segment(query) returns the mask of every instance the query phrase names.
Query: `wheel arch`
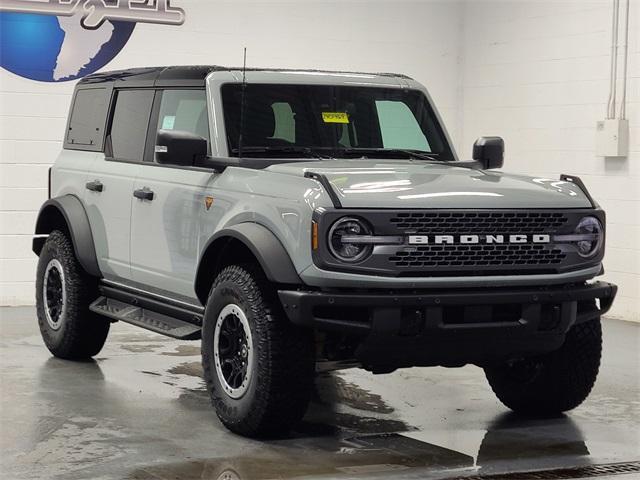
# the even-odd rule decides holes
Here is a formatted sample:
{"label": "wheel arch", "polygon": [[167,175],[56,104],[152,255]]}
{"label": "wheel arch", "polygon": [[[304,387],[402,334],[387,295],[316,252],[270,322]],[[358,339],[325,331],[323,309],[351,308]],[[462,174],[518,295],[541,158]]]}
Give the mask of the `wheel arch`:
{"label": "wheel arch", "polygon": [[[63,229],[68,233],[77,259],[85,271],[92,276],[101,277],[102,275],[98,264],[94,241],[88,217],[82,202],[74,195],[69,194],[47,200],[42,206],[37,217],[35,229],[35,235],[46,235],[57,229]],[[32,240],[32,251],[39,256],[46,240],[44,236],[37,236]]]}
{"label": "wheel arch", "polygon": [[212,284],[218,272],[225,266],[235,263],[255,262],[261,267],[268,280],[280,284],[301,284],[302,282],[287,252],[282,244],[270,230],[260,224],[247,222],[223,229],[212,236],[204,247],[197,267],[194,286],[196,295],[204,306]]}

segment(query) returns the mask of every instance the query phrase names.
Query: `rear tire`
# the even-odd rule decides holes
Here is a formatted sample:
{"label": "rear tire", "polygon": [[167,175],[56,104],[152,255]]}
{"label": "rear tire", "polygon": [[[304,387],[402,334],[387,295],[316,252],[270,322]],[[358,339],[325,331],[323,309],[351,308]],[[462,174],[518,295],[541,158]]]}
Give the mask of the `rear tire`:
{"label": "rear tire", "polygon": [[96,279],[85,272],[76,259],[72,244],[66,234],[58,230],[54,230],[47,239],[40,254],[37,271],[36,286],[36,305],[39,328],[45,344],[53,355],[60,358],[77,360],[90,358],[100,352],[105,342],[111,322],[89,311],[89,304],[96,296]]}
{"label": "rear tire", "polygon": [[314,351],[311,331],[292,325],[283,312],[275,291],[258,267],[244,266],[227,266],[217,277],[211,290],[205,310],[202,341],[202,360],[205,379],[212,403],[221,422],[231,431],[248,437],[270,437],[284,434],[303,417],[310,399],[314,375]]}
{"label": "rear tire", "polygon": [[485,373],[491,387],[500,401],[515,412],[533,416],[554,415],[573,409],[582,403],[588,396],[595,382],[599,370],[602,346],[602,335],[600,318],[573,326],[567,334],[565,342],[560,349],[545,355],[521,360],[503,365],[485,368]]}

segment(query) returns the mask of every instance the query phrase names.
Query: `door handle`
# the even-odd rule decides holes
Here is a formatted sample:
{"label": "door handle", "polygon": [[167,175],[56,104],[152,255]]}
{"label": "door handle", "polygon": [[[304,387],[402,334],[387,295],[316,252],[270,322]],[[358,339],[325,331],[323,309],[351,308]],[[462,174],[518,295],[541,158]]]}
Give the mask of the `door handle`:
{"label": "door handle", "polygon": [[150,188],[145,187],[141,189],[134,190],[133,195],[135,197],[142,200],[147,200],[152,201],[154,198],[154,192],[149,189]]}
{"label": "door handle", "polygon": [[103,184],[98,180],[93,180],[95,181],[87,182],[85,186],[88,190],[96,192],[102,192],[104,188]]}

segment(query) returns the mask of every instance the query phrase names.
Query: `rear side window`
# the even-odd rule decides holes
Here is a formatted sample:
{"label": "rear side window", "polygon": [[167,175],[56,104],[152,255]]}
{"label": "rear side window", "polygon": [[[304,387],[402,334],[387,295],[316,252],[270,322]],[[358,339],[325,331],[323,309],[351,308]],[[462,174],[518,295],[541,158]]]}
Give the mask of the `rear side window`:
{"label": "rear side window", "polygon": [[154,93],[154,90],[121,90],[117,93],[109,137],[110,149],[110,156],[117,160],[142,162]]}
{"label": "rear side window", "polygon": [[69,147],[78,149],[95,150],[102,150],[103,146],[104,130],[110,98],[110,90],[103,88],[79,89],[76,92],[70,117],[66,141]]}

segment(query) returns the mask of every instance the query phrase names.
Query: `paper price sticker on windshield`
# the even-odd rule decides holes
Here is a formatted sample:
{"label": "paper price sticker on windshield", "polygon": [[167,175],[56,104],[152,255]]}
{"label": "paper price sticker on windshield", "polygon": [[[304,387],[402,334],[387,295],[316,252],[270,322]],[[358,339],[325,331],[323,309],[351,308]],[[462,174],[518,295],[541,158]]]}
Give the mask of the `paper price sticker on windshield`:
{"label": "paper price sticker on windshield", "polygon": [[349,122],[348,114],[345,112],[322,112],[322,118],[325,123],[331,123],[348,124]]}

